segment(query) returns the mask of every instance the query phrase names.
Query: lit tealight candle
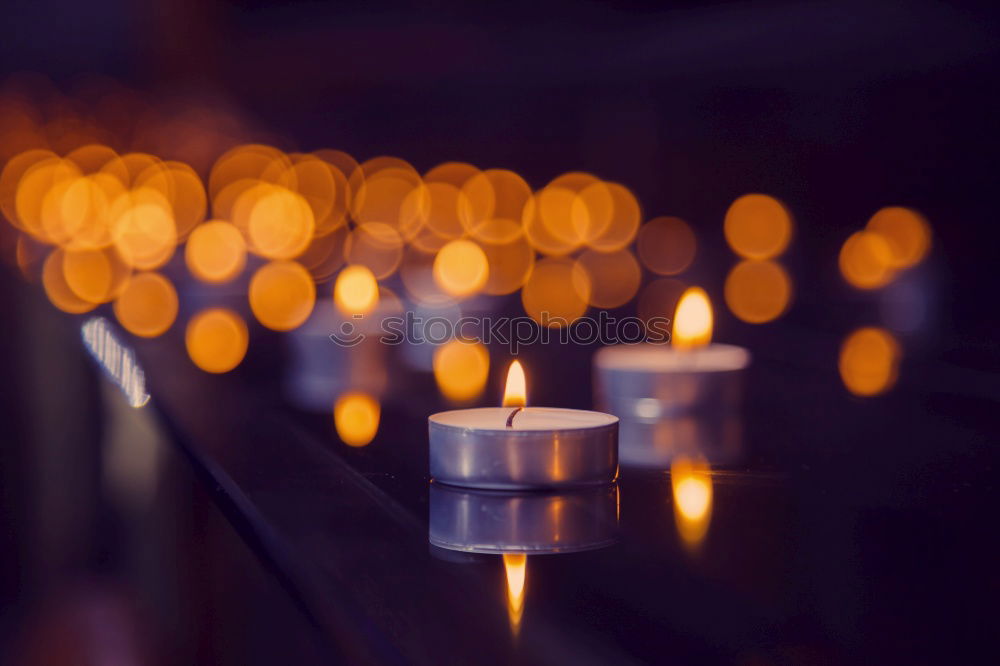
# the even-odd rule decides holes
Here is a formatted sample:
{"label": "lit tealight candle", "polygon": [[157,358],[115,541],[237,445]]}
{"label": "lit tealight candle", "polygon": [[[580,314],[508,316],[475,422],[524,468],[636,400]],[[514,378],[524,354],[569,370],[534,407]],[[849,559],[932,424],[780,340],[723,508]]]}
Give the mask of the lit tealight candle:
{"label": "lit tealight candle", "polygon": [[676,308],[671,346],[650,343],[611,346],[600,350],[595,356],[596,396],[598,405],[623,419],[647,421],[689,413],[708,413],[733,410],[739,406],[743,371],[749,363],[750,355],[745,348],[711,342],[713,319],[711,304],[704,290],[693,286],[683,294]]}
{"label": "lit tealight candle", "polygon": [[520,362],[514,361],[509,369],[503,407],[463,409],[438,413],[429,417],[430,459],[430,474],[435,481],[458,486],[499,489],[548,488],[611,483],[618,475],[618,418],[609,414],[591,411],[557,408],[527,407],[525,378]]}

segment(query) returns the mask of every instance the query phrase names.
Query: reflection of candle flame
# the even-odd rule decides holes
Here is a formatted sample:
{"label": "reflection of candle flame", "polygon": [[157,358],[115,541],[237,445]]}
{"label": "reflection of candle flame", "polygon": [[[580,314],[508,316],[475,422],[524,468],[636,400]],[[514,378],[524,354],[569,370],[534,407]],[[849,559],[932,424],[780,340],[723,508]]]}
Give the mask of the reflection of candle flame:
{"label": "reflection of candle flame", "polygon": [[366,393],[360,392],[347,392],[338,398],[334,406],[334,419],[337,432],[340,438],[347,444],[354,447],[366,446],[376,435],[380,419],[380,406],[378,400]]}
{"label": "reflection of candle flame", "polygon": [[514,360],[511,364],[508,373],[502,406],[518,406],[522,407],[526,405],[526,381],[524,372],[519,360]]}
{"label": "reflection of candle flame", "polygon": [[705,291],[698,287],[691,287],[685,291],[678,303],[675,313],[672,340],[672,345],[677,348],[684,349],[707,345],[711,340],[713,329],[713,315],[710,301]]}
{"label": "reflection of candle flame", "polygon": [[709,467],[706,463],[696,462],[686,459],[680,459],[671,465],[671,481],[675,519],[679,535],[687,547],[696,549],[705,538],[711,518],[713,499],[713,488]]}
{"label": "reflection of candle flame", "polygon": [[524,590],[526,571],[526,555],[522,553],[511,553],[502,555],[505,570],[507,585],[507,602],[509,619],[512,632],[516,637],[519,632],[524,606]]}

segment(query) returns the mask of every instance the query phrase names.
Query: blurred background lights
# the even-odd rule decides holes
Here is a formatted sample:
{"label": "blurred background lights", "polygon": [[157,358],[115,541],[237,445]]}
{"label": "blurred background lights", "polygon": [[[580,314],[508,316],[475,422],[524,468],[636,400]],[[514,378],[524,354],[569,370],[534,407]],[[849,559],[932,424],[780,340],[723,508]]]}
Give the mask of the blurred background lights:
{"label": "blurred background lights", "polygon": [[486,255],[479,245],[469,240],[456,240],[448,243],[436,255],[433,265],[433,275],[436,283],[444,292],[457,297],[467,297],[480,291],[486,283],[489,272],[489,266]]}
{"label": "blurred background lights", "polygon": [[659,217],[648,221],[639,229],[636,243],[639,257],[643,265],[652,272],[661,275],[675,275],[687,269],[694,260],[697,245],[695,235],[691,228],[684,220],[674,217]]}
{"label": "blurred background lights", "polygon": [[867,225],[868,230],[878,233],[887,243],[891,251],[891,263],[894,268],[902,269],[911,267],[921,262],[931,247],[931,236],[930,225],[919,213],[908,208],[895,206],[883,208],[876,212]]}
{"label": "blurred background lights", "polygon": [[433,360],[433,372],[438,388],[447,399],[457,402],[464,402],[474,399],[483,393],[488,377],[490,364],[488,351],[480,342],[453,339],[435,348]]}
{"label": "blurred background lights", "polygon": [[736,317],[747,323],[759,324],[773,321],[782,315],[789,305],[792,295],[792,282],[787,272],[779,263],[772,261],[743,260],[732,268],[725,282],[724,295],[727,306]]}
{"label": "blurred background lights", "polygon": [[404,240],[394,226],[381,222],[366,222],[352,230],[345,241],[344,252],[347,263],[363,265],[368,268],[377,279],[384,279],[390,276],[397,270],[402,259],[404,248]]}
{"label": "blurred background lights", "polygon": [[335,402],[333,411],[335,428],[340,439],[346,444],[353,447],[362,447],[370,443],[377,433],[380,420],[380,403],[372,396],[363,392],[352,391],[341,395]]}
{"label": "blurred background lights", "polygon": [[139,337],[157,337],[170,328],[176,318],[178,311],[178,296],[172,283],[163,275],[153,272],[145,272],[133,276],[115,301],[113,307],[116,318],[125,329]]}
{"label": "blurred background lights", "polygon": [[725,237],[733,251],[742,257],[750,259],[768,259],[778,256],[786,249],[792,234],[792,222],[791,215],[782,203],[773,197],[762,194],[747,194],[740,197],[733,202],[725,215],[724,226]]}
{"label": "blurred background lights", "polygon": [[525,312],[543,326],[558,327],[570,324],[585,313],[591,296],[591,286],[590,279],[586,271],[579,263],[563,258],[547,258],[537,263],[521,294]]}
{"label": "blurred background lights", "polygon": [[901,348],[893,335],[884,329],[875,327],[865,327],[856,330],[849,334],[841,346],[839,360],[839,372],[845,387],[853,394],[865,397],[877,395],[890,389],[895,383],[898,372],[898,364],[901,357]]}
{"label": "blurred background lights", "polygon": [[192,231],[185,247],[185,262],[192,275],[205,283],[224,283],[232,280],[242,272],[246,263],[246,246],[243,236],[235,226],[226,221],[214,220],[199,225]]}
{"label": "blurred background lights", "polygon": [[839,265],[842,276],[851,285],[859,289],[869,290],[882,287],[891,282],[895,275],[893,251],[887,240],[878,232],[865,230],[856,232],[846,239],[839,254]]}
{"label": "blurred background lights", "polygon": [[249,343],[247,326],[241,317],[229,309],[212,307],[199,312],[188,323],[185,335],[185,343],[188,355],[195,365],[206,372],[215,373],[224,373],[230,371],[239,365],[245,356]]}
{"label": "blurred background lights", "polygon": [[591,287],[589,301],[590,305],[600,308],[615,308],[623,305],[631,300],[638,290],[641,280],[641,267],[630,250],[620,250],[606,253],[588,250],[580,255],[577,260],[579,266],[587,273]]}
{"label": "blurred background lights", "polygon": [[369,269],[360,265],[346,266],[339,274],[334,285],[334,300],[336,305],[341,312],[348,315],[362,315],[371,312],[379,302],[379,288],[375,277]]}
{"label": "blurred background lights", "polygon": [[249,287],[249,302],[254,315],[261,324],[270,329],[281,331],[287,331],[298,327],[308,319],[315,305],[316,295],[315,285],[310,274],[299,263],[292,261],[273,261],[258,269],[251,279]]}

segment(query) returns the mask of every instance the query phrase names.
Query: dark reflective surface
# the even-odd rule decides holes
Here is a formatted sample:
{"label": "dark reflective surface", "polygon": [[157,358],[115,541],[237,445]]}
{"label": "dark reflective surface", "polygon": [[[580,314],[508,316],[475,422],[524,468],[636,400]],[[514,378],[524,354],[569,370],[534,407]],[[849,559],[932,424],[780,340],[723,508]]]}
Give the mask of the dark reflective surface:
{"label": "dark reflective surface", "polygon": [[[840,383],[832,360],[760,353],[749,374],[739,447],[718,443],[742,461],[689,472],[691,483],[669,472],[671,457],[647,455],[640,467],[623,465],[615,542],[593,551],[527,557],[527,562],[445,550],[427,542],[447,540],[464,551],[527,552],[545,530],[564,529],[559,538],[599,540],[573,517],[553,517],[560,501],[533,496],[534,509],[507,497],[473,498],[451,488],[447,506],[427,476],[426,415],[439,408],[425,375],[395,371],[377,437],[366,448],[349,448],[336,439],[331,414],[306,414],[285,406],[277,383],[259,380],[276,371],[261,354],[231,376],[209,377],[188,369],[175,342],[167,339],[140,345],[155,404],[210,476],[217,475],[239,495],[233,523],[329,641],[330,651],[366,661],[507,663],[513,661],[792,663],[938,657],[962,661],[975,655],[975,642],[954,643],[950,636],[981,636],[990,616],[977,607],[997,580],[989,559],[987,506],[996,454],[989,438],[970,433],[990,430],[995,402],[916,387],[959,370],[913,362],[892,392],[871,401],[850,397]],[[586,364],[590,350],[559,346],[523,355],[529,368],[536,353],[559,354],[571,365]],[[677,424],[686,446],[710,446],[713,429]],[[566,392],[563,403],[589,407],[587,385]],[[610,507],[600,501],[575,507],[606,521]],[[510,579],[524,574],[516,624]],[[470,508],[493,513],[483,522],[459,517]],[[476,529],[489,533],[472,538],[468,549],[456,543]]]}

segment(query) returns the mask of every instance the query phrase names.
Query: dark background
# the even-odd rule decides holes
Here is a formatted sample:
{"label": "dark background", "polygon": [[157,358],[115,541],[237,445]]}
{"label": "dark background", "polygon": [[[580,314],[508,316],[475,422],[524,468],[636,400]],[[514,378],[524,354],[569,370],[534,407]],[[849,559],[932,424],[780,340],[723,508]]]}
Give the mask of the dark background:
{"label": "dark background", "polygon": [[[971,443],[953,455],[979,454],[948,469],[975,467],[976,498],[993,498],[995,425],[981,403],[962,404],[961,394],[995,405],[1000,355],[993,333],[1000,322],[996,300],[997,218],[998,16],[991,3],[881,2],[634,2],[374,3],[167,1],[7,1],[1,9],[0,79],[38,72],[67,95],[96,74],[120,81],[169,114],[179,101],[231,111],[240,139],[269,141],[284,149],[342,148],[360,160],[384,153],[406,158],[421,171],[448,159],[513,169],[537,187],[566,170],[583,170],[629,185],[643,205],[644,216],[677,215],[692,223],[701,247],[688,277],[717,294],[733,258],[723,243],[721,222],[727,206],[738,195],[756,190],[780,197],[796,215],[796,237],[784,259],[796,282],[796,302],[780,323],[755,329],[721,312],[717,337],[769,349],[773,358],[798,329],[812,331],[825,355],[816,364],[833,368],[836,341],[855,325],[879,323],[879,296],[852,291],[838,276],[836,258],[841,242],[883,205],[906,205],[924,213],[934,230],[934,249],[917,276],[931,303],[925,324],[902,338],[907,358],[901,382],[942,393],[914,404],[967,432]],[[146,540],[124,529],[80,471],[95,466],[100,413],[96,376],[78,349],[74,326],[5,268],[0,304],[10,323],[0,329],[3,417],[0,500],[5,528],[0,543],[0,637],[19,654],[53,631],[83,626],[95,615],[115,618],[116,631],[166,663],[272,663],[266,654],[246,655],[238,631],[218,621],[218,610],[244,606],[223,593],[213,566],[231,559],[231,575],[251,604],[272,604],[275,646],[298,642],[303,630],[288,601],[224,524],[183,462],[170,465],[171,491],[158,500],[158,526]],[[892,501],[914,509],[875,522],[870,531],[902,533],[921,521],[928,499],[948,493],[929,480],[925,493],[907,486]],[[147,576],[168,560],[177,586],[158,581],[156,603],[130,589],[123,572],[134,564],[135,538]],[[860,421],[904,423],[909,404],[858,415]],[[905,430],[881,455],[884,461],[907,458]],[[884,629],[891,635],[934,629],[904,618]],[[905,588],[934,573],[920,565],[898,583]],[[971,562],[984,561],[979,538],[962,543]],[[928,602],[973,603],[967,596],[942,593]],[[165,638],[177,641],[176,653],[155,654]],[[904,591],[875,586],[865,594],[890,596]],[[955,567],[965,550],[941,559],[940,566]],[[983,542],[995,541],[989,522],[980,524]],[[568,375],[586,381],[586,363]],[[564,401],[585,403],[584,391]],[[983,588],[996,593],[996,575]]]}

